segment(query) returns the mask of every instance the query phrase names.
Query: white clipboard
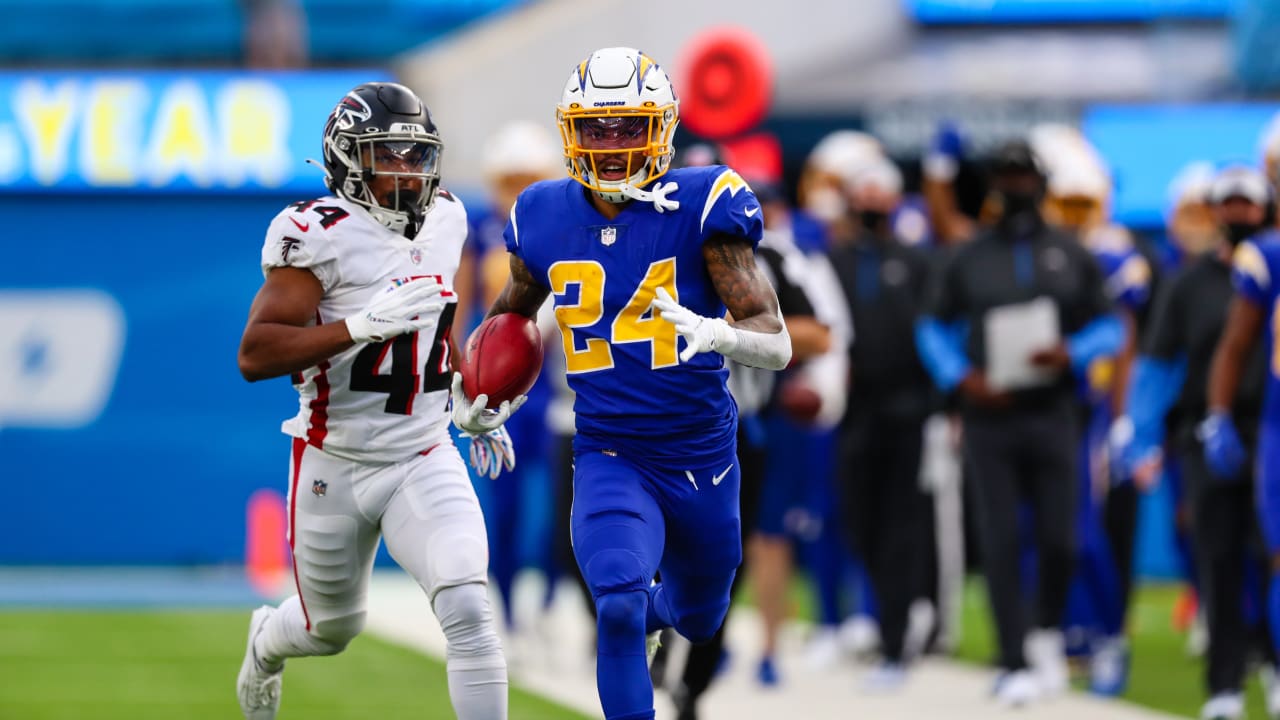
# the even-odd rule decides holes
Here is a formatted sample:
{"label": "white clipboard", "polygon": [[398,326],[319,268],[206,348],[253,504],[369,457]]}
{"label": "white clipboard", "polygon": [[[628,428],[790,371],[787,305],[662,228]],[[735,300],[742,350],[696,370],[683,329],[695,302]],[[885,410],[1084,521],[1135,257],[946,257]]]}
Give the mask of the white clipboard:
{"label": "white clipboard", "polygon": [[1029,359],[1035,352],[1052,348],[1060,342],[1061,336],[1056,304],[1046,296],[1028,302],[1001,306],[988,311],[984,319],[986,364],[986,378],[989,386],[998,390],[1015,390],[1040,387],[1053,383],[1059,377],[1056,370],[1033,365]]}

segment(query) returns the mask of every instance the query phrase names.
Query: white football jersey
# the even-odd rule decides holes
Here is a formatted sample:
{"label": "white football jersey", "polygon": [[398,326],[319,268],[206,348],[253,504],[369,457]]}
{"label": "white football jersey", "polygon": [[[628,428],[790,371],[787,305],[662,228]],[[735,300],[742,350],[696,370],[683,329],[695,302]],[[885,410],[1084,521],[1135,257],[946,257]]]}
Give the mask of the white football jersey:
{"label": "white football jersey", "polygon": [[338,322],[361,311],[374,295],[396,281],[425,276],[436,277],[447,289],[448,300],[434,329],[403,335],[381,343],[359,344],[292,377],[301,400],[298,414],[282,424],[283,431],[331,454],[356,460],[398,462],[449,439],[450,335],[457,299],[451,290],[467,233],[466,212],[458,198],[441,190],[415,239],[411,240],[380,225],[363,207],[334,196],[290,204],[274,218],[268,229],[260,260],[264,274],[281,265],[308,269],[321,281],[324,291],[315,324]]}

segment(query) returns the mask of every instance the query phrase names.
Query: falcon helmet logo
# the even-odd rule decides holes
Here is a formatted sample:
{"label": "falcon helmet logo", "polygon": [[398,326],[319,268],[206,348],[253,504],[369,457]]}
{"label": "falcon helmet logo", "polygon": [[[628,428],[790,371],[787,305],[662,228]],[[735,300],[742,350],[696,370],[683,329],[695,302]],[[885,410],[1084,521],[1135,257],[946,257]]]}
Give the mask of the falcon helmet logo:
{"label": "falcon helmet logo", "polygon": [[343,97],[333,112],[333,118],[339,129],[346,130],[353,128],[356,124],[368,121],[372,116],[372,111],[364,99],[353,92]]}

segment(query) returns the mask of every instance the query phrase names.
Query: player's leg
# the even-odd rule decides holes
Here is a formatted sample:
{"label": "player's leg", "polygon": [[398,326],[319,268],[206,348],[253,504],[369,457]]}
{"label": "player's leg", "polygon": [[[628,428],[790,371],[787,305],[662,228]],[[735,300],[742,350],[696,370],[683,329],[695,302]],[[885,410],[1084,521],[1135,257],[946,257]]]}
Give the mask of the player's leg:
{"label": "player's leg", "polygon": [[[371,471],[352,462],[337,458],[295,439],[292,453],[289,497],[290,539],[298,593],[275,608],[264,607],[255,612],[251,624],[249,646],[240,676],[239,686],[242,709],[254,720],[273,719],[279,691],[278,678],[286,658],[337,654],[364,628],[367,587],[378,538],[376,525],[364,519],[352,486]],[[268,696],[275,684],[275,700]]]}
{"label": "player's leg", "polygon": [[450,698],[458,720],[504,720],[507,716],[507,669],[486,588],[488,549],[483,515],[463,462],[453,443],[442,443],[426,455],[399,466],[403,476],[394,493],[390,496],[381,519],[382,532],[390,555],[425,589],[447,641],[446,662]]}
{"label": "player's leg", "polygon": [[1271,643],[1280,656],[1280,426],[1263,423],[1260,428],[1257,453],[1256,500],[1259,521],[1266,545],[1270,566],[1270,578],[1266,602]]}
{"label": "player's leg", "polygon": [[664,621],[693,643],[706,642],[720,628],[729,607],[732,583],[742,559],[741,528],[739,501],[740,469],[735,448],[731,447],[720,458],[682,472],[667,471],[656,475],[667,516],[667,544],[660,566],[662,582],[650,589],[650,622]]}
{"label": "player's leg", "polygon": [[1077,557],[1077,494],[1080,490],[1079,445],[1075,442],[1064,442],[1063,433],[1075,434],[1075,407],[1070,403],[1062,403],[1042,414],[1025,418],[1027,434],[1020,440],[1027,445],[1031,477],[1031,488],[1038,553],[1038,605],[1035,626],[1026,639],[1028,657],[1044,692],[1054,694],[1064,692],[1069,684],[1062,628]]}
{"label": "player's leg", "polygon": [[645,487],[643,474],[628,460],[599,451],[579,453],[575,460],[574,497],[571,526],[576,561],[592,593],[597,617],[597,681],[602,707],[608,720],[637,720],[654,718],[653,691],[645,655],[646,617],[649,604],[649,588],[664,546],[665,522],[661,507]]}

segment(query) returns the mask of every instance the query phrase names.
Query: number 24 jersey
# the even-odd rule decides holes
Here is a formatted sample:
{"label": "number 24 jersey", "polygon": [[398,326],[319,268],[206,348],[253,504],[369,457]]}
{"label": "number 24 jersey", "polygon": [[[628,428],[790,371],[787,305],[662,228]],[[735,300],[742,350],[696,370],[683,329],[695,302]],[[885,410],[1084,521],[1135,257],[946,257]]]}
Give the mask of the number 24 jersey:
{"label": "number 24 jersey", "polygon": [[378,224],[363,207],[334,196],[289,205],[270,223],[260,257],[264,274],[283,266],[309,269],[325,289],[314,324],[337,322],[361,311],[374,295],[397,283],[420,277],[433,277],[450,289],[445,294],[447,301],[434,327],[379,343],[359,344],[293,376],[300,399],[299,413],[282,424],[283,432],[332,454],[349,459],[388,462],[403,460],[449,439],[447,407],[451,377],[449,338],[457,301],[451,291],[467,232],[465,208],[455,197],[441,190],[413,241]]}
{"label": "number 24 jersey", "polygon": [[714,234],[727,234],[758,243],[762,233],[761,207],[748,185],[732,170],[722,166],[675,169],[660,178],[663,183],[676,182],[679,188],[666,197],[680,202],[679,209],[659,213],[652,203],[632,201],[611,221],[596,211],[582,185],[571,179],[537,182],[519,195],[504,233],[507,247],[553,295],[555,316],[562,335],[569,385],[575,392],[576,450],[622,450],[649,459],[690,461],[719,454],[734,441],[737,409],[727,389],[725,359],[717,353],[701,353],[682,363],[677,354],[683,346],[673,325],[662,319],[651,305],[658,287],[664,287],[680,304],[705,317],[722,317],[726,310],[711,282],[702,253],[703,243]]}

